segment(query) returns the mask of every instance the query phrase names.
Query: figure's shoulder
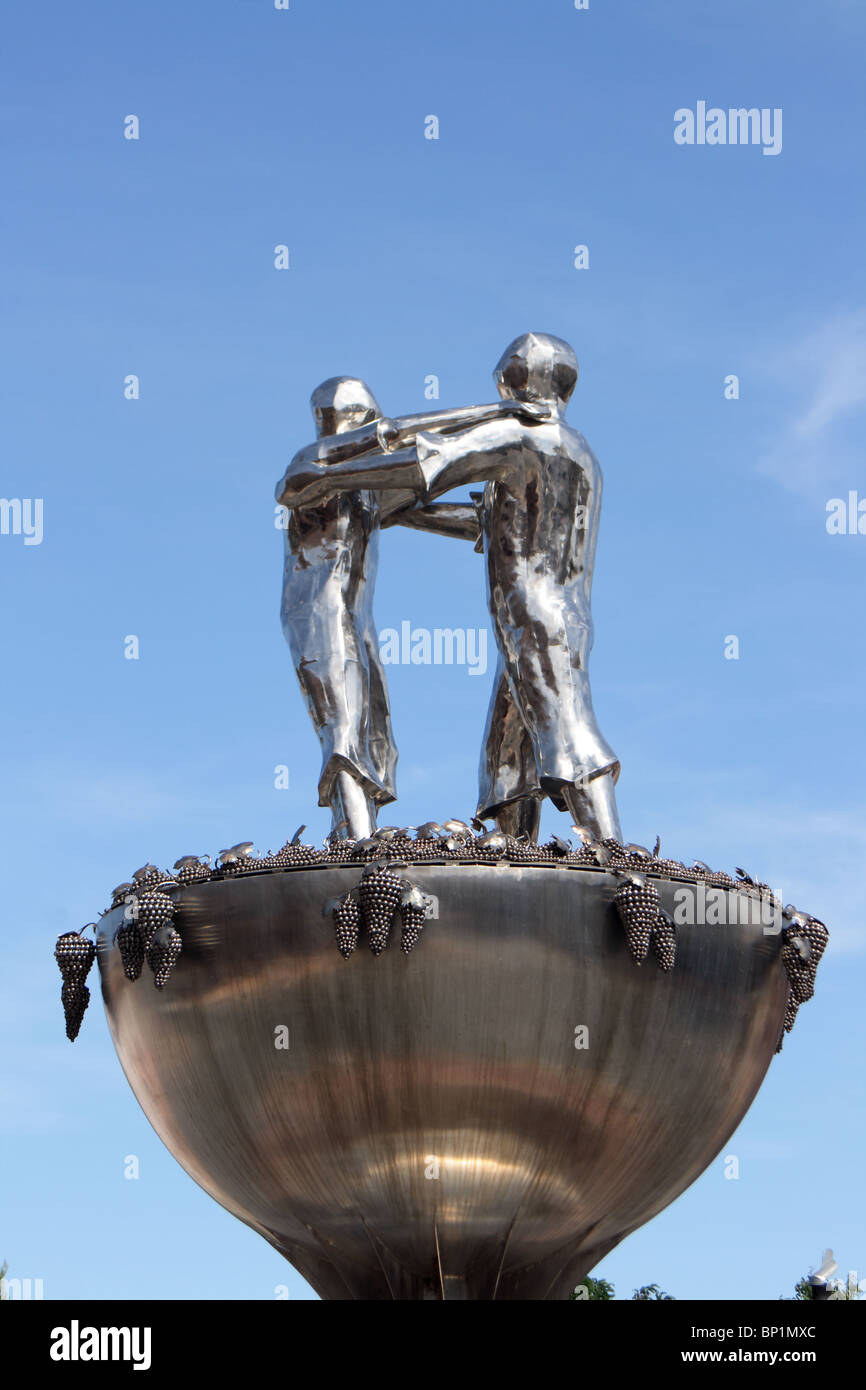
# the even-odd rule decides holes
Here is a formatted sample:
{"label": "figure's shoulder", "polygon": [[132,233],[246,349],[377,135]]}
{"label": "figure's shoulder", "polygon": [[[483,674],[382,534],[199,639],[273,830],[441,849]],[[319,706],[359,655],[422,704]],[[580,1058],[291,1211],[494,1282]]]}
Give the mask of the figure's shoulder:
{"label": "figure's shoulder", "polygon": [[560,421],[560,427],[563,447],[573,461],[587,471],[600,475],[601,471],[599,462],[591,447],[583,434],[564,421]]}

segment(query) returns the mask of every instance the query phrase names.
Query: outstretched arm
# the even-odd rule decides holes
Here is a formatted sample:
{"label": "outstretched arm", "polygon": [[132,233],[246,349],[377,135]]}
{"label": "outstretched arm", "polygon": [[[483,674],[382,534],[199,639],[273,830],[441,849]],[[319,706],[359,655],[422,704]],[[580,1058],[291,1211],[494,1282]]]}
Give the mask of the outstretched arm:
{"label": "outstretched arm", "polygon": [[518,420],[510,419],[484,424],[454,436],[419,433],[416,447],[393,452],[370,454],[329,465],[313,462],[293,461],[276,493],[276,501],[288,507],[314,505],[335,492],[363,489],[406,489],[420,500],[431,501],[465,483],[493,480],[508,470],[515,456],[533,444],[529,435],[545,426],[522,425]]}
{"label": "outstretched arm", "polygon": [[465,408],[459,408],[387,419],[381,422],[380,434],[387,448],[402,448],[414,442],[419,431],[450,433],[466,430],[480,424],[505,418],[522,418],[535,423],[550,418],[550,408],[543,403],[501,400],[494,403]]}
{"label": "outstretched arm", "polygon": [[[414,443],[419,431],[441,430],[444,434],[461,431],[488,421],[521,418],[531,422],[540,422],[550,417],[550,408],[543,403],[507,400],[480,406],[446,410],[391,419],[381,418],[357,429],[319,439],[296,453],[276,490],[277,501],[284,505],[308,505],[305,501],[288,503],[287,496],[299,486],[298,478],[309,479],[315,472],[315,465],[331,466],[373,453],[397,451]],[[379,485],[398,487],[398,483]],[[328,494],[325,490],[316,500]],[[335,486],[334,491],[346,489]]]}
{"label": "outstretched arm", "polygon": [[382,519],[382,528],[397,524],[454,538],[468,540],[477,545],[481,534],[477,508],[471,504],[453,503],[438,503],[425,506],[410,507]]}
{"label": "outstretched arm", "polygon": [[484,424],[452,437],[423,433],[419,434],[415,453],[425,483],[424,499],[431,501],[455,488],[471,483],[493,481],[508,473],[517,458],[527,449],[538,449],[538,434],[544,430],[544,425],[522,425],[517,419]]}
{"label": "outstretched arm", "polygon": [[332,465],[367,453],[383,451],[389,446],[383,432],[384,420],[378,419],[358,429],[320,438],[297,452],[291,461],[276,491],[277,501],[283,502],[283,494],[293,479],[305,474],[310,468],[320,464]]}
{"label": "outstretched arm", "polygon": [[330,464],[324,464],[305,456],[305,450],[294,458],[276,491],[277,502],[288,507],[315,505],[334,493],[359,489],[406,489],[409,499],[423,497],[425,487],[424,476],[419,466],[415,448],[389,453],[371,453]]}

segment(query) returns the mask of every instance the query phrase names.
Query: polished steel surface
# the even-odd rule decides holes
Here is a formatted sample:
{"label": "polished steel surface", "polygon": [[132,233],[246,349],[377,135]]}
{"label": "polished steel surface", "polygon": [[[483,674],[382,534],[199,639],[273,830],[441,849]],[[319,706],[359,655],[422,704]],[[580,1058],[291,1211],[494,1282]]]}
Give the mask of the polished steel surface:
{"label": "polished steel surface", "polygon": [[[343,823],[352,836],[368,835],[375,825],[376,807],[394,800],[397,751],[392,732],[387,687],[372,610],[379,528],[378,504],[374,492],[357,490],[333,494],[316,505],[292,510],[286,531],[281,618],[301,688],[323,751],[318,804],[331,807],[333,828]],[[358,447],[358,436],[377,439],[375,428],[365,434],[365,427],[381,418],[381,410],[364,382],[351,378],[335,378],[319,385],[310,402],[322,440],[311,448],[317,458],[348,458]]]}
{"label": "polished steel surface", "polygon": [[[378,960],[364,948],[343,961],[321,905],[359,881],[360,867],[330,867],[261,874],[191,886],[177,897],[183,953],[165,990],[125,978],[113,936],[123,909],[102,918],[98,946],[104,998],[116,1047],[132,1088],[156,1131],[189,1174],[215,1199],[275,1245],[326,1299],[562,1299],[609,1249],[671,1202],[718,1156],[753,1099],[774,1054],[788,991],[777,938],[752,925],[680,927],[675,970],[633,964],[612,900],[617,880],[600,870],[411,864],[408,876],[438,900],[438,914],[409,958],[393,943]],[[659,881],[662,907],[673,909],[674,882]],[[587,1048],[576,1048],[580,1026],[588,1028]],[[288,1048],[277,1048],[280,1027],[288,1030]]]}
{"label": "polished steel surface", "polygon": [[[481,758],[478,815],[499,817],[503,827],[512,823],[515,805],[549,797],[594,836],[621,839],[614,787],[620,771],[619,760],[602,735],[592,705],[588,666],[593,636],[591,589],[601,503],[602,471],[586,440],[565,422],[565,411],[578,379],[578,361],[570,345],[548,334],[528,333],[511,342],[494,371],[501,407],[476,407],[477,421],[468,420],[472,412],[447,412],[441,417],[372,422],[355,434],[353,456],[317,453],[314,445],[296,454],[277,490],[278,501],[302,512],[344,491],[391,494],[429,504],[458,486],[486,483],[479,516],[486,562],[487,592],[499,657]],[[454,429],[461,415],[469,428]]]}
{"label": "polished steel surface", "polygon": [[[322,748],[322,765],[318,787],[319,805],[331,807],[333,830],[352,838],[364,838],[375,828],[378,808],[394,800],[397,750],[392,730],[388,694],[372,607],[377,566],[379,527],[384,514],[391,524],[399,524],[408,510],[412,512],[411,525],[440,534],[475,539],[480,532],[477,514],[464,506],[445,504],[428,508],[417,506],[414,491],[389,490],[387,503],[380,503],[377,492],[365,487],[321,492],[306,505],[293,505],[286,530],[281,619],[304,698]],[[305,467],[332,469],[366,451],[414,442],[419,429],[455,430],[516,413],[534,419],[547,413],[543,407],[508,402],[385,420],[367,384],[356,378],[335,376],[314,390],[310,403],[320,438],[297,453],[290,468],[296,473]],[[282,483],[277,490],[278,502],[285,497]]]}

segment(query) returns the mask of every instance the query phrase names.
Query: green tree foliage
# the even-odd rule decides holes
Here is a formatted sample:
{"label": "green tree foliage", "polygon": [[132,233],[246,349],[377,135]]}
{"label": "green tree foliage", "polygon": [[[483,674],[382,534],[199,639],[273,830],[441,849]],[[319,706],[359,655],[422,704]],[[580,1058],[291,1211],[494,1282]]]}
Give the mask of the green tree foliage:
{"label": "green tree foliage", "polygon": [[588,1276],[569,1296],[569,1301],[605,1301],[614,1299],[614,1286],[604,1279],[594,1279]]}
{"label": "green tree foliage", "polygon": [[[851,1275],[848,1280],[834,1279],[830,1281],[829,1301],[861,1301],[862,1295],[856,1283],[856,1276]],[[808,1276],[804,1276],[796,1283],[792,1299],[782,1295],[779,1301],[815,1301],[814,1289]]]}
{"label": "green tree foliage", "polygon": [[[569,1296],[570,1301],[606,1301],[615,1299],[615,1287],[607,1280],[588,1277]],[[650,1284],[636,1289],[633,1294],[633,1299],[647,1301],[674,1301],[673,1297],[665,1292],[656,1284]]]}

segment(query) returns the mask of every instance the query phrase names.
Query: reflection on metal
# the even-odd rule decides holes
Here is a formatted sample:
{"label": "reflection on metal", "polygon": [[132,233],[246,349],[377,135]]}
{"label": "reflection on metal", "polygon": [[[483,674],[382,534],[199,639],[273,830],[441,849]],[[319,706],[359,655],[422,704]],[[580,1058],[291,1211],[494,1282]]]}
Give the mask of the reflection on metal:
{"label": "reflection on metal", "polygon": [[[743,1117],[765,1074],[781,1029],[789,989],[777,938],[756,925],[678,926],[677,965],[672,974],[634,963],[613,902],[618,880],[602,870],[412,864],[412,879],[439,902],[439,920],[426,924],[423,950],[404,956],[395,939],[377,960],[366,950],[342,961],[321,905],[358,883],[358,867],[320,867],[191,884],[177,900],[184,955],[164,992],[129,982],[113,939],[124,909],[114,908],[100,923],[99,956],[104,998],[117,1051],[142,1108],[171,1152],[205,1190],[279,1249],[324,1297],[334,1299],[562,1299],[608,1250],[671,1202],[716,1156]],[[674,882],[658,880],[661,909],[673,909]]]}
{"label": "reflection on metal", "polygon": [[[396,756],[371,610],[380,514],[452,536],[481,536],[485,555],[488,598],[499,654],[481,761],[478,814],[499,819],[501,829],[538,835],[537,803],[546,795],[598,838],[621,838],[614,791],[620,763],[598,728],[591,699],[588,664],[593,635],[590,598],[601,501],[601,471],[587,441],[564,421],[565,411],[578,379],[578,361],[570,344],[546,334],[528,333],[508,345],[493,374],[501,400],[497,404],[386,420],[365,383],[343,376],[321,384],[312,398],[320,439],[296,454],[276,490],[277,501],[290,508],[283,596],[283,625],[325,756],[318,797],[355,838],[371,833],[378,806],[393,799]],[[475,510],[455,503],[452,512],[434,500],[462,485],[486,483]]]}
{"label": "reflection on metal", "polygon": [[[494,373],[500,399],[493,404],[388,420],[362,380],[332,377],[312,395],[318,439],[295,456],[276,492],[289,514],[281,618],[323,754],[318,800],[334,817],[326,850],[293,842],[257,860],[249,840],[222,851],[214,868],[194,854],[176,861],[174,880],[148,863],[116,890],[97,939],[104,1000],[119,1058],[146,1114],[174,1156],[206,1191],[280,1250],[326,1299],[562,1299],[615,1244],[674,1200],[718,1154],[752,1102],[782,1033],[811,994],[827,929],[791,907],[780,935],[737,911],[738,898],[763,907],[765,886],[682,865],[621,841],[614,790],[620,764],[595,721],[590,690],[591,588],[601,500],[601,470],[588,444],[564,419],[579,369],[570,345],[544,334],[525,334],[508,346]],[[378,809],[395,798],[396,750],[372,610],[379,528],[395,522],[474,541],[483,551],[498,661],[481,761],[478,815],[499,825],[487,835],[478,819],[375,830]],[[673,923],[676,885],[689,881],[734,909],[726,927]],[[70,1037],[86,1002],[78,943],[60,949]],[[558,839],[536,845],[543,797],[572,816],[581,848]],[[437,500],[465,484],[485,484],[468,505]],[[156,989],[140,984],[146,958]]]}

